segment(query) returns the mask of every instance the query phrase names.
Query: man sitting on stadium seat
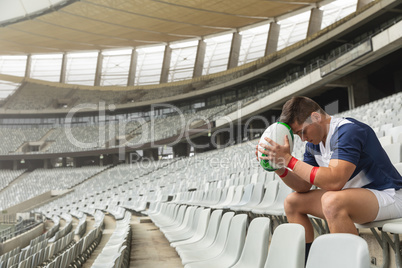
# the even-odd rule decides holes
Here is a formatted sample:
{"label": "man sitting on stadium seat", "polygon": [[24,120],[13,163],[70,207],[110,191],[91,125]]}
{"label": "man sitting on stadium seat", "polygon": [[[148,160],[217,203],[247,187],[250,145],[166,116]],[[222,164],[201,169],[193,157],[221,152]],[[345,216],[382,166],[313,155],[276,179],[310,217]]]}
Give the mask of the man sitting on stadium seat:
{"label": "man sitting on stadium seat", "polygon": [[[314,101],[306,97],[294,97],[284,104],[280,121],[287,123],[302,140],[307,142],[303,161],[299,161],[290,154],[289,142],[285,137],[285,145],[280,145],[267,138],[271,146],[260,144],[260,151],[268,156],[260,158],[287,165],[276,171],[285,183],[295,191],[285,199],[285,211],[289,222],[303,225],[306,232],[306,257],[314,237],[314,231],[307,214],[326,219],[331,233],[345,233],[358,234],[354,223],[362,224],[373,221],[402,217],[402,183],[402,178],[387,156],[373,130],[367,125],[351,118],[337,118],[330,116]],[[314,184],[319,189],[310,189]]]}

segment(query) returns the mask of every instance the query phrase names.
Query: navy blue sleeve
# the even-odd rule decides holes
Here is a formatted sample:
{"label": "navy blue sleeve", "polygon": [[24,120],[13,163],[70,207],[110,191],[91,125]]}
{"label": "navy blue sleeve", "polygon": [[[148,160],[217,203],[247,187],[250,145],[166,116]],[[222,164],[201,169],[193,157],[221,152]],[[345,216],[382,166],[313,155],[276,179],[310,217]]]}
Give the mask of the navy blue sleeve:
{"label": "navy blue sleeve", "polygon": [[330,143],[331,149],[333,152],[331,159],[338,159],[347,161],[357,165],[360,159],[361,153],[362,153],[367,135],[366,131],[364,129],[353,123],[345,124],[341,126],[336,130],[331,139]]}
{"label": "navy blue sleeve", "polygon": [[304,162],[313,166],[318,166],[318,165],[312,152],[312,150],[309,146],[309,144],[306,144],[306,148],[305,150],[303,162]]}

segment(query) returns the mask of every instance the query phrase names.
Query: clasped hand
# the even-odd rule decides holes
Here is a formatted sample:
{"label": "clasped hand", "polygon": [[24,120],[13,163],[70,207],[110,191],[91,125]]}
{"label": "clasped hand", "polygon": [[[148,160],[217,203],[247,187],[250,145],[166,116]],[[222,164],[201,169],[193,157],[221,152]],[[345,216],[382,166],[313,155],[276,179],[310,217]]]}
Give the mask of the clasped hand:
{"label": "clasped hand", "polygon": [[[278,166],[283,167],[287,166],[289,162],[292,157],[290,150],[289,140],[287,136],[287,134],[284,138],[284,145],[281,145],[275,142],[271,139],[267,137],[265,139],[269,144],[270,145],[266,144],[260,143],[256,146],[256,150],[255,155],[256,153],[257,160],[266,160],[271,161],[269,162],[274,163]],[[266,156],[262,156],[258,159],[258,151],[263,154]]]}

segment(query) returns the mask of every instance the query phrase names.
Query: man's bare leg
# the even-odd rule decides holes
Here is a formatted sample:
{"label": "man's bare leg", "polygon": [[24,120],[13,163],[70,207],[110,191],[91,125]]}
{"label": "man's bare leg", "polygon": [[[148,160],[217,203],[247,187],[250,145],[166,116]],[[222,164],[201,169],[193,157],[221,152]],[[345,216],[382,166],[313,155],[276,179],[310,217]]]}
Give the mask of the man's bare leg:
{"label": "man's bare leg", "polygon": [[307,215],[308,214],[322,218],[327,220],[329,227],[331,233],[345,233],[358,234],[354,223],[364,223],[373,221],[376,217],[378,213],[379,205],[376,196],[369,190],[361,188],[355,188],[353,189],[347,189],[339,191],[334,191],[314,190],[304,193],[293,193],[288,196],[285,201],[285,211],[289,222],[298,223],[304,226],[306,234],[306,243],[311,243],[314,239],[314,230]]}
{"label": "man's bare leg", "polygon": [[294,192],[288,195],[288,196],[285,200],[285,212],[289,222],[301,224],[305,229],[306,243],[311,243],[314,239],[314,230],[312,225],[307,215],[308,214],[319,217],[324,219],[324,215],[322,209],[321,201],[321,197],[327,192],[323,190],[312,190],[305,193],[300,193]]}
{"label": "man's bare leg", "polygon": [[361,188],[355,188],[353,189],[347,189],[339,191],[329,191],[324,194],[321,199],[323,213],[328,223],[331,233],[347,233],[358,234],[356,229],[354,223],[359,223],[361,224],[374,221],[378,213],[379,207],[378,201],[375,195],[369,190]]}

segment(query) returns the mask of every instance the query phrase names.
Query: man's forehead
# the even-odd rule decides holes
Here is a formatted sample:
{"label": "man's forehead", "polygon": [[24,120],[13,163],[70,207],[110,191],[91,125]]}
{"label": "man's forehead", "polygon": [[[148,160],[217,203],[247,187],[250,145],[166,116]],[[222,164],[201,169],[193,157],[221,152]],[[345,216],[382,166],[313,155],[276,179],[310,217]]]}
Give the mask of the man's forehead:
{"label": "man's forehead", "polygon": [[296,134],[302,130],[302,129],[308,125],[308,123],[306,122],[302,124],[300,124],[296,122],[295,122],[291,124],[290,125],[290,126],[293,132]]}
{"label": "man's forehead", "polygon": [[302,125],[298,123],[295,121],[294,123],[290,124],[289,125],[293,131],[297,131],[297,130],[302,128]]}

